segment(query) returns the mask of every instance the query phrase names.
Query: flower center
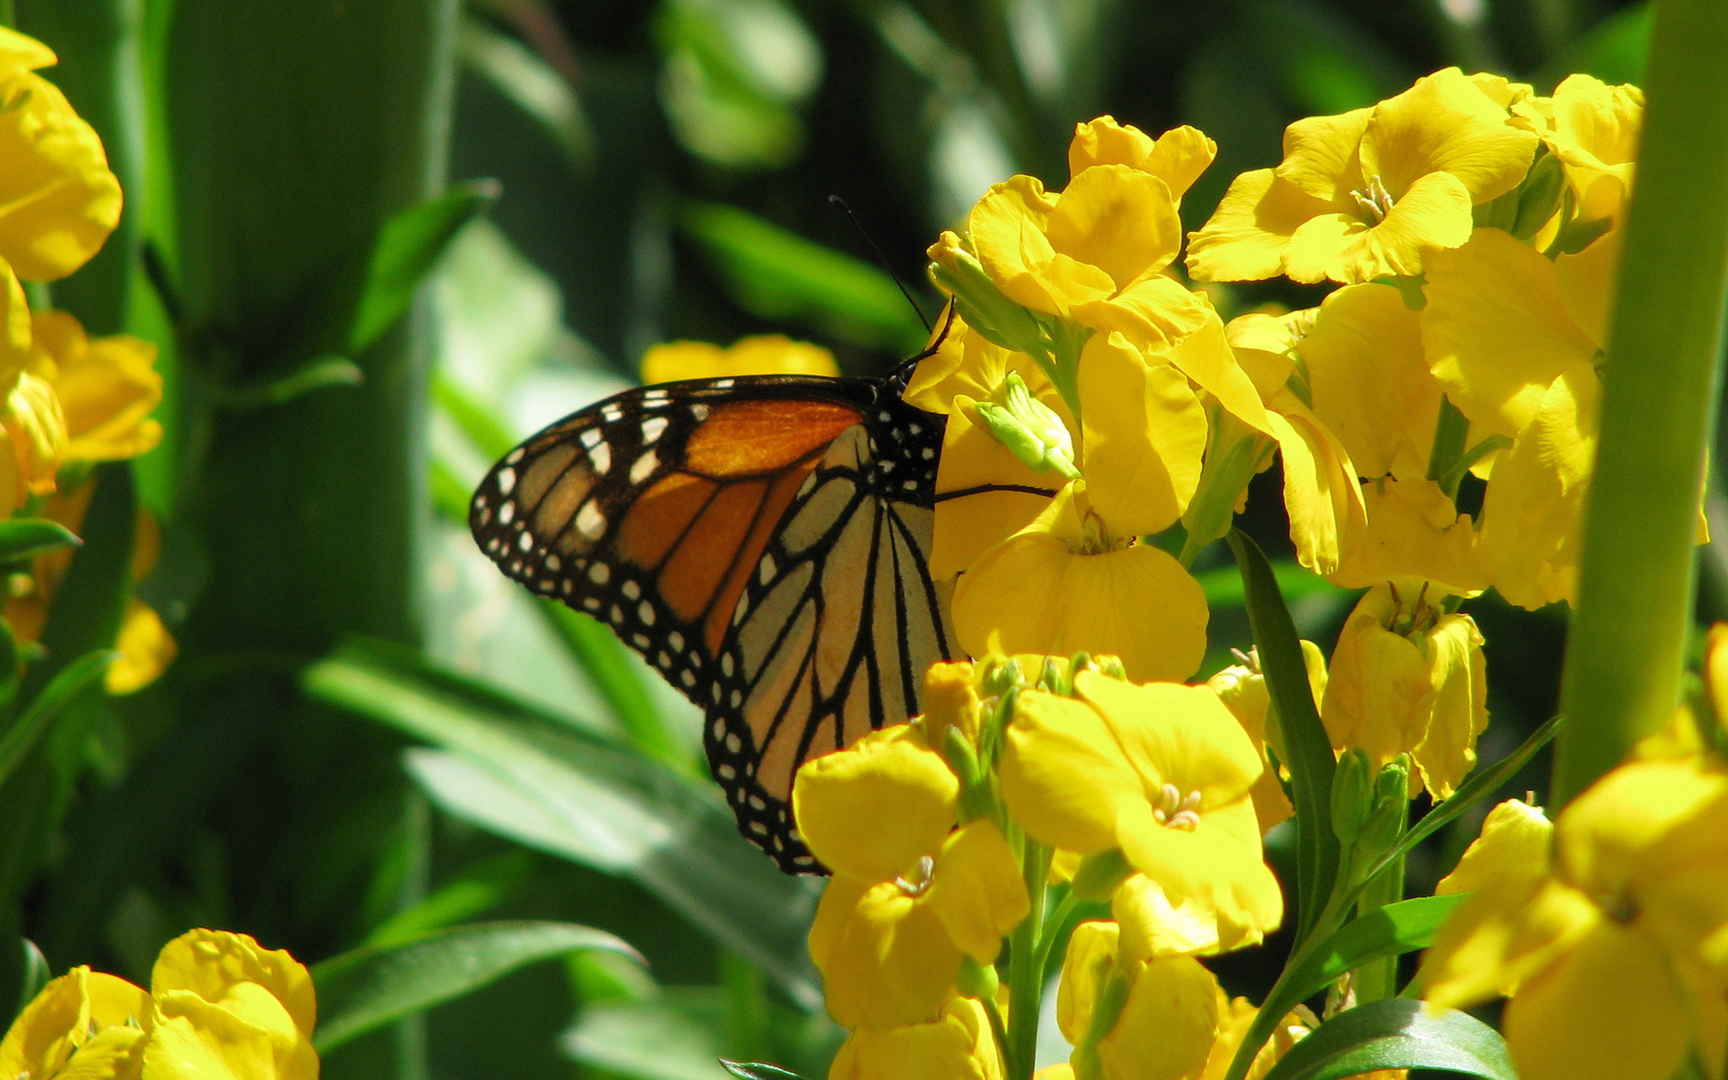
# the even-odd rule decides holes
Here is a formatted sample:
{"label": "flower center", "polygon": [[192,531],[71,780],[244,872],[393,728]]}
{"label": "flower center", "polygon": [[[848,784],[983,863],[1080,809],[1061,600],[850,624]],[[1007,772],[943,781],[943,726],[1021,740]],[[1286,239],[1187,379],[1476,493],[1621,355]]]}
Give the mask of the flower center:
{"label": "flower center", "polygon": [[896,877],[895,883],[907,897],[918,898],[928,891],[933,881],[935,860],[933,856],[927,854],[920,857],[909,873]]}
{"label": "flower center", "polygon": [[1167,827],[1191,831],[1197,827],[1200,821],[1199,812],[1202,794],[1198,791],[1182,792],[1173,784],[1165,783],[1153,808],[1154,820]]}
{"label": "flower center", "polygon": [[1390,213],[1394,206],[1394,200],[1383,184],[1379,176],[1375,175],[1368,180],[1365,190],[1359,189],[1351,191],[1351,195],[1365,217],[1375,223],[1379,223]]}

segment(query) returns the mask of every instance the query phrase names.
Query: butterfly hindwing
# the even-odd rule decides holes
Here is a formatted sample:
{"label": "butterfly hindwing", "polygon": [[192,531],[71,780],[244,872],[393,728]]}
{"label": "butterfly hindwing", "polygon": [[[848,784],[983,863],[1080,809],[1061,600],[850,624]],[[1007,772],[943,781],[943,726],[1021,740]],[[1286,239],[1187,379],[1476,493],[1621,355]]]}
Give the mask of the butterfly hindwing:
{"label": "butterfly hindwing", "polygon": [[890,382],[805,376],[760,376],[672,383],[623,393],[558,421],[505,456],[478,488],[469,515],[477,543],[511,578],[605,622],[706,713],[705,749],[743,832],[788,870],[818,869],[797,836],[788,806],[792,776],[800,764],[916,711],[916,687],[925,667],[954,649],[938,590],[928,573],[935,471],[944,420],[899,401]]}

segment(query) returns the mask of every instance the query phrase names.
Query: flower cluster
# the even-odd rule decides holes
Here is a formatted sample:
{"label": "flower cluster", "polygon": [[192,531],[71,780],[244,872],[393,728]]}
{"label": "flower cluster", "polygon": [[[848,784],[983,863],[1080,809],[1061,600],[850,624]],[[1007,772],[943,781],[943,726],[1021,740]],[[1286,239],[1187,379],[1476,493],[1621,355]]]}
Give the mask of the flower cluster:
{"label": "flower cluster", "polygon": [[0,1075],[11,1077],[101,1077],[116,1080],[189,1080],[219,1076],[274,1080],[316,1080],[320,1064],[310,1041],[317,1010],[308,970],[285,951],[264,949],[248,935],[201,929],[188,932],[163,947],[154,966],[149,991],[116,976],[79,967],[48,982],[18,1016],[0,1044]]}
{"label": "flower cluster", "polygon": [[[810,934],[811,952],[824,978],[829,1011],[851,1033],[831,1076],[999,1076],[1023,1048],[1004,1043],[1007,1017],[1037,1000],[1019,995],[1040,973],[1055,939],[1040,928],[1047,885],[1068,904],[1107,903],[1110,918],[1085,921],[1073,932],[1063,969],[1059,1015],[1081,1076],[1178,1076],[1195,1074],[1214,1047],[1226,1005],[1214,979],[1195,958],[1255,944],[1282,921],[1282,895],[1263,858],[1251,790],[1262,769],[1260,753],[1212,689],[1175,684],[1129,682],[1118,661],[1022,657],[932,667],[925,685],[926,714],[806,764],[794,785],[794,809],[807,844],[834,871]],[[1001,987],[993,972],[1007,936],[1010,982]]]}
{"label": "flower cluster", "polygon": [[[155,346],[126,335],[90,338],[75,318],[62,311],[30,311],[21,281],[53,281],[74,272],[97,252],[118,222],[122,196],[96,133],[37,70],[56,63],[54,52],[33,39],[0,27],[0,156],[7,211],[0,219],[0,421],[10,453],[0,457],[0,513],[52,519],[77,531],[92,493],[86,478],[93,463],[137,457],[159,443],[162,429],[150,416],[162,395],[162,379],[154,369]],[[107,685],[115,694],[137,689],[155,678],[173,657],[173,643],[157,614],[134,598],[126,612],[118,646],[121,658],[108,670]],[[42,555],[10,578],[4,616],[15,636],[27,642],[37,640],[70,557],[61,550]],[[143,523],[133,576],[145,574],[154,558],[153,526]]]}

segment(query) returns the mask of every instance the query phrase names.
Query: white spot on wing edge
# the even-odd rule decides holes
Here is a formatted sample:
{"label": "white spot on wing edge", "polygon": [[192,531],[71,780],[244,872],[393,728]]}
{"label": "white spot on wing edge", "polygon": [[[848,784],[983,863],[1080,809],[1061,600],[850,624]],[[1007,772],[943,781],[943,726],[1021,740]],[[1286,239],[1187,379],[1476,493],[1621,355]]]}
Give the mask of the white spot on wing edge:
{"label": "white spot on wing edge", "polygon": [[575,524],[582,536],[591,541],[596,541],[603,535],[606,527],[606,517],[595,502],[591,500],[584,503],[576,515]]}

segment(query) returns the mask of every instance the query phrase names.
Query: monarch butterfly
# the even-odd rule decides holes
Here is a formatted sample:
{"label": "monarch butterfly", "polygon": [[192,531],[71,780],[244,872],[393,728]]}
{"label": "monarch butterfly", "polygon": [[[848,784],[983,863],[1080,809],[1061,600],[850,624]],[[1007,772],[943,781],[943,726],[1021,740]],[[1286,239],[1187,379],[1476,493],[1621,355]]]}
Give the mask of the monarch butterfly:
{"label": "monarch butterfly", "polygon": [[704,749],[745,837],[765,849],[787,873],[820,870],[798,835],[788,807],[793,776],[803,762],[917,712],[917,689],[925,667],[957,654],[942,595],[926,564],[934,523],[935,479],[946,420],[900,400],[911,369],[933,346],[884,379],[775,375],[689,380],[627,390],[558,420],[505,455],[480,483],[470,506],[470,525],[477,544],[511,579],[603,621],[706,714]]}

